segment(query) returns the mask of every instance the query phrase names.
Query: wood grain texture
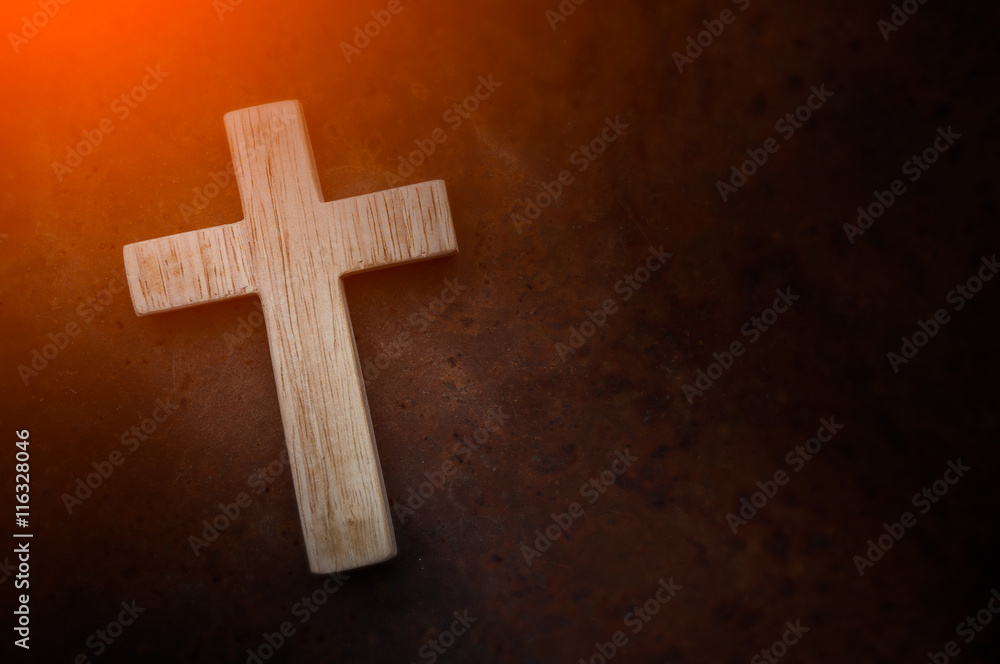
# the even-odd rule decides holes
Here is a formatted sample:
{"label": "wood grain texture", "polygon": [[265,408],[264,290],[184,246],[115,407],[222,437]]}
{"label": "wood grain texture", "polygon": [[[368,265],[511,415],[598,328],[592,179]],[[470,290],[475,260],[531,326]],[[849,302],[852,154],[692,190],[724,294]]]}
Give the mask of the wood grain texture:
{"label": "wood grain texture", "polygon": [[455,253],[457,245],[444,182],[435,181],[324,203],[301,107],[295,100],[249,108],[226,114],[225,123],[245,217],[238,223],[127,245],[124,250],[127,275],[136,313],[142,315],[256,292],[260,296],[266,322],[278,396],[310,566],[314,573],[328,573],[376,563],[396,555],[395,539],[341,275]]}
{"label": "wood grain texture", "polygon": [[135,311],[139,315],[171,310],[254,293],[253,273],[247,262],[246,244],[241,222],[127,245],[124,250],[126,272]]}

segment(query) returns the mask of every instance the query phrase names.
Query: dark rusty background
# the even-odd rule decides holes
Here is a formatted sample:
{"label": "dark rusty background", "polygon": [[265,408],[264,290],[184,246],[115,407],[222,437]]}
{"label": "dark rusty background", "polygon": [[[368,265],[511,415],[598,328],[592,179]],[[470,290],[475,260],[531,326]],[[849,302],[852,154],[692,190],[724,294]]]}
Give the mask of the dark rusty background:
{"label": "dark rusty background", "polygon": [[[728,2],[586,2],[553,31],[543,14],[558,2],[404,2],[402,12],[348,64],[339,48],[382,4],[246,0],[219,18],[211,1],[68,4],[18,52],[4,53],[0,297],[3,327],[2,422],[9,447],[16,429],[32,430],[32,650],[12,648],[13,580],[0,582],[5,661],[70,662],[80,652],[104,662],[243,662],[323,580],[308,573],[290,475],[285,468],[260,496],[247,484],[251,474],[279,458],[284,442],[264,330],[239,326],[257,311],[251,298],[138,319],[122,292],[89,324],[77,312],[121,271],[123,244],[241,219],[239,195],[232,185],[187,219],[181,210],[230,160],[221,117],[229,110],[284,99],[301,99],[327,200],[386,188],[384,173],[437,126],[449,137],[407,181],[446,180],[461,253],[449,258],[349,277],[346,283],[360,358],[385,367],[369,374],[368,396],[389,498],[395,507],[499,406],[511,417],[419,510],[395,526],[400,555],[390,562],[356,572],[269,662],[424,662],[419,649],[465,609],[478,620],[440,662],[585,662],[667,578],[684,587],[613,659],[632,662],[747,662],[797,618],[810,630],[784,659],[791,662],[918,662],[956,638],[955,624],[984,607],[998,579],[995,394],[998,283],[991,283],[896,375],[885,356],[946,302],[946,294],[1000,248],[996,230],[996,9],[990,4],[928,2],[885,42],[875,23],[893,11],[889,3],[753,1],[744,13]],[[853,247],[841,227],[947,125],[963,136]],[[958,456],[974,469],[862,578],[851,560]],[[725,204],[714,186],[821,83],[835,95]],[[846,427],[735,536],[725,518],[831,415]],[[156,63],[170,74],[73,173],[58,182],[51,165]],[[569,164],[570,154],[618,115],[629,128],[538,219],[517,231],[510,216]],[[577,352],[562,362],[554,348],[614,291],[615,282],[641,265],[651,244],[675,256]],[[689,405],[681,391],[785,287],[802,298],[702,396]],[[639,460],[529,569],[520,550],[626,448]],[[71,515],[61,498],[169,395],[181,406]],[[728,6],[739,16],[680,74],[670,55]],[[242,515],[196,558],[187,540],[244,491],[253,499]],[[82,330],[27,386],[16,369],[69,321]],[[133,598],[145,611],[100,657],[85,643]],[[456,130],[441,115],[491,73],[502,85]],[[1000,625],[992,624],[955,658],[964,663],[999,661]],[[448,278],[468,289],[424,330],[413,323]],[[3,8],[4,33],[39,7],[20,0]],[[7,447],[1,505],[13,505],[13,448]],[[396,359],[380,358],[401,335],[411,343]]]}

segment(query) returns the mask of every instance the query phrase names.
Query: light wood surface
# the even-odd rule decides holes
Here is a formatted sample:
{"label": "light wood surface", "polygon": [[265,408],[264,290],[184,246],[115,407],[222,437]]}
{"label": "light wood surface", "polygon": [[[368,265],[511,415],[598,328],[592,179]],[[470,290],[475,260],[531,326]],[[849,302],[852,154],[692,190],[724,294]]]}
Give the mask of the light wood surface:
{"label": "light wood surface", "polygon": [[126,245],[124,252],[127,277],[136,313],[142,315],[256,293],[262,302],[280,408],[310,566],[314,573],[331,573],[384,561],[396,554],[394,533],[341,275],[445,255],[458,251],[444,182],[435,181],[324,203],[301,107],[297,101],[284,101],[227,113],[225,123],[245,218],[237,223]]}

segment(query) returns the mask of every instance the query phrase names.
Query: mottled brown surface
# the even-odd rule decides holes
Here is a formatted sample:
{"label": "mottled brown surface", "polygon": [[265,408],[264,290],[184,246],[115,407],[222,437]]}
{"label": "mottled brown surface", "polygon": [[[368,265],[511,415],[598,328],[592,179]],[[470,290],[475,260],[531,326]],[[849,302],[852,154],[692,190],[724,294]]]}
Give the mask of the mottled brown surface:
{"label": "mottled brown surface", "polygon": [[[4,455],[2,504],[13,510],[13,430],[31,430],[31,652],[12,648],[13,578],[0,582],[5,661],[70,662],[80,652],[96,662],[241,662],[286,620],[296,629],[271,662],[428,662],[419,649],[464,610],[478,619],[439,662],[577,662],[623,629],[629,638],[614,662],[748,662],[797,619],[810,630],[782,662],[921,662],[956,639],[961,663],[998,661],[1000,626],[995,620],[968,645],[955,635],[955,623],[985,607],[998,578],[996,460],[997,281],[957,313],[945,297],[1000,248],[995,225],[996,11],[991,5],[929,2],[886,42],[875,23],[893,10],[882,3],[728,3],[586,2],[553,32],[543,14],[558,2],[412,2],[349,64],[338,47],[384,3],[292,9],[271,0],[246,0],[220,21],[211,2],[68,4],[32,40],[4,57],[0,263]],[[259,496],[247,480],[280,456],[284,442],[264,331],[246,323],[258,309],[250,298],[139,319],[123,291],[89,323],[77,312],[121,271],[123,244],[241,219],[237,187],[229,186],[192,215],[181,210],[229,161],[221,115],[229,110],[290,98],[302,100],[326,199],[382,190],[398,156],[442,126],[448,138],[407,181],[446,180],[461,252],[455,257],[350,277],[347,288],[360,358],[383,367],[368,373],[368,397],[390,502],[396,507],[499,407],[510,416],[415,513],[395,520],[400,555],[389,563],[358,571],[303,625],[292,606],[324,581],[309,574],[287,466]],[[841,227],[947,125],[963,137],[852,246]],[[862,577],[851,560],[958,457],[973,469]],[[831,415],[845,428],[734,536],[725,518]],[[726,203],[715,185],[822,83],[835,95]],[[534,221],[517,230],[510,217],[570,165],[571,154],[617,115],[629,128]],[[740,333],[787,286],[801,299],[692,405],[682,392]],[[952,320],[897,375],[885,357],[940,307]],[[679,73],[670,55],[728,6],[739,16],[698,59]],[[106,116],[117,128],[60,183],[50,165]],[[576,500],[587,512],[529,568],[520,550]],[[196,558],[187,539],[244,491],[253,501],[224,533]],[[563,362],[555,348],[608,297],[621,305],[594,337]],[[126,460],[70,515],[61,496],[116,449]],[[79,335],[25,385],[17,371],[69,321],[80,325]],[[133,599],[146,610],[99,658],[86,641]],[[675,254],[627,303],[613,287],[644,262],[650,245]],[[170,75],[122,121],[108,107],[158,63]],[[120,438],[168,395],[180,408],[131,454]],[[661,577],[683,587],[637,634],[624,625],[626,614],[653,595]],[[503,84],[456,130],[441,114],[491,74]],[[639,459],[591,506],[579,490],[626,450]],[[468,289],[426,326],[416,324],[450,278]],[[2,10],[5,33],[38,7],[20,0]],[[386,362],[400,337],[409,344]]]}

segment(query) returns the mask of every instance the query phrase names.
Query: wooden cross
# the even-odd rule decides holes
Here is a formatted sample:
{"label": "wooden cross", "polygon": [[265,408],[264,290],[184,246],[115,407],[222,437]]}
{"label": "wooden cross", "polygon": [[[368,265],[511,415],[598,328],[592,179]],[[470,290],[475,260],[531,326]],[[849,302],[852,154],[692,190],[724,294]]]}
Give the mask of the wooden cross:
{"label": "wooden cross", "polygon": [[364,386],[341,276],[347,274],[446,255],[458,251],[444,181],[433,181],[325,203],[299,101],[283,101],[227,113],[224,119],[245,218],[239,222],[131,244],[124,247],[125,272],[137,316],[257,293],[262,303],[287,447],[310,566],[314,573],[331,573],[384,561],[396,555],[396,544]]}

